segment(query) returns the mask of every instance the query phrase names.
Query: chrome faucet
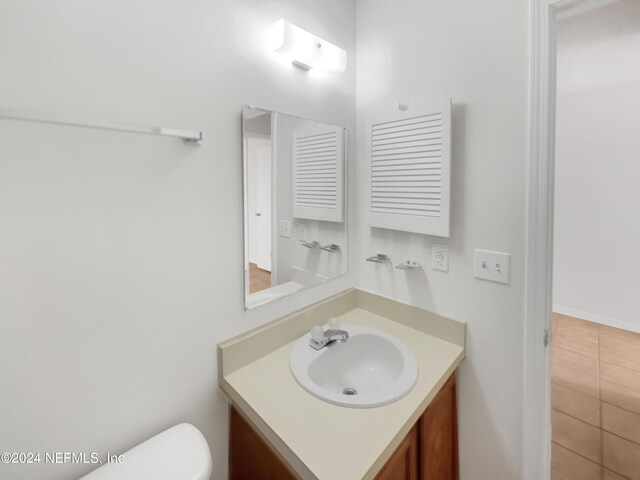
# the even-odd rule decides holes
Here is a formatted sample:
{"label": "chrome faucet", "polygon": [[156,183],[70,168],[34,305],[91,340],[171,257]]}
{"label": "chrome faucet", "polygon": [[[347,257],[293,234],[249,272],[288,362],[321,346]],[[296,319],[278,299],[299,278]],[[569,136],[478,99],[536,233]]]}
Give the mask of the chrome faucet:
{"label": "chrome faucet", "polygon": [[311,328],[311,337],[308,344],[314,349],[319,350],[334,341],[346,342],[349,337],[348,332],[344,330],[332,329],[323,330],[320,326]]}

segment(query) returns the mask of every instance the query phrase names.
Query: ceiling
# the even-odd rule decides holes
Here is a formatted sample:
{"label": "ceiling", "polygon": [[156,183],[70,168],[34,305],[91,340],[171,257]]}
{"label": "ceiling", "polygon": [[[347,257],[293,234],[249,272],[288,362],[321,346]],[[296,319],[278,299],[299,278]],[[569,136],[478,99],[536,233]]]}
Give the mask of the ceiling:
{"label": "ceiling", "polygon": [[600,1],[600,7],[595,3],[595,8],[587,9],[583,8],[561,13],[557,25],[557,67],[558,95],[596,89],[631,83],[640,82],[640,0],[623,0],[613,1]]}

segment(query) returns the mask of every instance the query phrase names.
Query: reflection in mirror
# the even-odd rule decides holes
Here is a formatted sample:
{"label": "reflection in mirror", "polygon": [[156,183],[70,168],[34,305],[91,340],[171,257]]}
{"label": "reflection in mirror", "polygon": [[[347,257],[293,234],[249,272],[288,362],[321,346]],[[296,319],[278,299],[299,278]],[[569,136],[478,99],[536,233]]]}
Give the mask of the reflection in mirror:
{"label": "reflection in mirror", "polygon": [[252,107],[243,107],[243,144],[245,223],[245,307],[249,309],[346,273],[347,259],[344,188],[345,178],[345,128]]}

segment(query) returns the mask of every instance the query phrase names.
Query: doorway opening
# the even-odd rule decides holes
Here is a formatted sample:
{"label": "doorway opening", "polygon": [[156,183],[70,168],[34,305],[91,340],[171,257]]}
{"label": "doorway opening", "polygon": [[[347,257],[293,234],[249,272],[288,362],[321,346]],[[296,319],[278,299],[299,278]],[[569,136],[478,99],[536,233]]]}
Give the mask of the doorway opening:
{"label": "doorway opening", "polygon": [[246,285],[247,293],[252,294],[272,287],[272,238],[274,234],[272,227],[273,193],[273,174],[274,168],[272,156],[273,150],[271,116],[269,112],[257,110],[245,121],[244,130],[244,159],[247,173],[245,191],[247,208],[246,217],[246,226],[247,236],[245,257],[249,263],[245,267],[247,278]]}
{"label": "doorway opening", "polygon": [[582,3],[558,12],[555,23],[556,71],[553,255],[551,407],[551,479],[640,479],[640,298],[636,273],[640,267],[640,227],[637,221],[640,205],[640,142],[638,117],[640,113],[640,2],[636,0],[618,0],[595,3]]}
{"label": "doorway opening", "polygon": [[[634,346],[640,330],[640,305],[636,300],[634,273],[640,265],[637,246],[639,237],[635,212],[640,201],[635,201],[640,146],[633,131],[640,111],[640,97],[636,90],[640,84],[640,2],[636,0],[534,0],[532,20],[531,120],[528,183],[526,320],[523,462],[523,479],[640,479],[639,419],[635,401],[640,385],[640,347]],[[624,380],[620,368],[626,368],[630,381]],[[624,241],[635,243],[632,249]]]}

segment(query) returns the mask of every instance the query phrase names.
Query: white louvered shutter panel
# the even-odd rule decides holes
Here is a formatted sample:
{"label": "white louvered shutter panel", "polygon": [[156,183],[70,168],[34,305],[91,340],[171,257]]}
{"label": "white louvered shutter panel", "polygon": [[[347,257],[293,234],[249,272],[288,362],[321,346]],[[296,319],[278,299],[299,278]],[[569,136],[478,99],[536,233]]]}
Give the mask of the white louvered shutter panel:
{"label": "white louvered shutter panel", "polygon": [[369,135],[371,166],[371,226],[445,237],[449,236],[450,176],[451,152],[451,99],[411,102],[407,110],[401,112],[397,105],[379,110],[372,115]]}
{"label": "white louvered shutter panel", "polygon": [[343,128],[325,124],[316,123],[312,126],[301,128],[294,132],[293,145],[294,158],[293,167],[293,217],[298,218],[338,222],[343,222],[343,149],[344,137]]}

